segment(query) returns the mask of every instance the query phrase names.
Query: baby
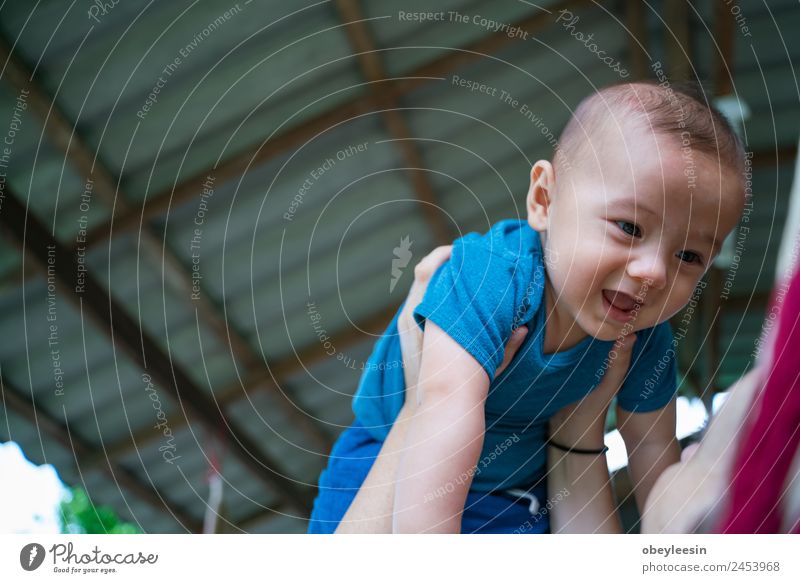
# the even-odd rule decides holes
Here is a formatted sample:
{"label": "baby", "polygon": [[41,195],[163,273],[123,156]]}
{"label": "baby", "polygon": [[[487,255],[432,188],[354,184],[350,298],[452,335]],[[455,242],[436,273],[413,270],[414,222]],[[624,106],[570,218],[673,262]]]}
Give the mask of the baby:
{"label": "baby", "polygon": [[[409,426],[394,495],[394,532],[518,532],[513,521],[526,522],[526,532],[548,532],[547,513],[537,512],[538,502],[546,499],[548,420],[558,411],[595,391],[616,356],[614,341],[636,333],[628,371],[617,394],[617,423],[629,453],[629,470],[640,510],[660,471],[679,460],[679,447],[675,438],[676,346],[667,320],[685,305],[739,219],[744,205],[744,151],[728,123],[690,88],[639,82],[610,86],[582,100],[562,133],[553,161],[538,160],[532,168],[526,202],[527,219],[497,222],[485,235],[472,233],[454,242],[451,259],[437,270],[413,316],[424,332],[419,377],[419,402]],[[347,510],[403,405],[405,386],[397,315],[375,346],[353,402],[356,421],[336,442],[327,471],[323,472],[309,532],[332,532]],[[521,326],[529,331],[512,362],[497,376],[507,342]],[[581,442],[550,444],[574,454],[603,455],[602,444]],[[508,500],[522,501],[536,520],[518,515],[520,505]]]}

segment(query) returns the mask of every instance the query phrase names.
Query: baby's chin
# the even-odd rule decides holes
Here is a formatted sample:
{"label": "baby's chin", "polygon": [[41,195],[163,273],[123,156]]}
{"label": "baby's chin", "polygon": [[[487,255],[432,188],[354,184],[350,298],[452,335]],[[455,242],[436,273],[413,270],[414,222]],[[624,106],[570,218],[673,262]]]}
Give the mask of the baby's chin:
{"label": "baby's chin", "polygon": [[615,341],[625,335],[629,335],[653,326],[656,324],[650,324],[643,322],[631,322],[624,324],[612,321],[608,321],[596,328],[593,333],[587,330],[587,333],[597,339],[603,341]]}
{"label": "baby's chin", "polygon": [[[620,327],[615,331],[609,331],[611,327],[604,327],[599,330],[593,335],[597,340],[606,341],[615,341],[623,335],[622,327]],[[625,332],[627,332],[629,328],[625,327]]]}

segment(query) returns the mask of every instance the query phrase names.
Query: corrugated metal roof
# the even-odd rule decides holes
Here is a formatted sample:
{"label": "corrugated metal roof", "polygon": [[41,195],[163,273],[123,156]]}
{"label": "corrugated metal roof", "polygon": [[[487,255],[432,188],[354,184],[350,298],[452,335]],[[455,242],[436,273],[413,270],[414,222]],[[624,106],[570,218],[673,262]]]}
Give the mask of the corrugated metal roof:
{"label": "corrugated metal roof", "polygon": [[[409,288],[410,271],[389,291],[392,249],[409,236],[415,261],[438,243],[421,209],[400,144],[374,107],[339,109],[388,83],[367,83],[336,7],[331,1],[299,6],[276,2],[124,2],[91,19],[88,4],[14,0],[0,8],[0,28],[16,60],[35,73],[33,79],[120,188],[116,206],[97,189],[87,194],[87,177],[43,129],[43,121],[31,107],[21,112],[21,129],[15,133],[7,182],[32,213],[65,246],[75,248],[80,234],[135,212],[192,178],[218,175],[214,168],[244,155],[243,171],[211,179],[204,198],[201,187],[138,226],[97,242],[87,252],[87,270],[203,393],[224,409],[226,418],[267,452],[299,487],[313,489],[328,452],[286,408],[294,408],[331,438],[351,422],[350,401],[373,341]],[[48,335],[48,287],[42,270],[11,241],[0,242],[1,366],[5,387],[34,399],[38,411],[69,425],[70,431],[95,448],[90,460],[74,456],[71,447],[7,408],[0,436],[18,441],[33,460],[52,462],[68,484],[82,484],[95,502],[108,504],[150,533],[184,530],[173,516],[110,478],[106,456],[197,522],[206,510],[207,476],[215,430],[191,420],[158,381],[149,390],[138,363],[123,349],[60,287],[54,298],[64,393],[57,395]],[[396,98],[446,223],[454,234],[485,230],[498,219],[522,216],[530,162],[551,154],[548,132],[506,101],[457,86],[453,74],[505,90],[557,135],[573,108],[592,88],[618,80],[617,75],[551,17],[546,26],[525,40],[512,40],[485,57],[452,66]],[[792,34],[800,14],[795,1],[742,5],[752,37],[735,36],[733,85],[754,112],[744,128],[751,151],[792,150],[779,167],[762,164],[755,169],[752,227],[731,294],[738,297],[769,290],[790,185],[800,117],[794,64],[800,45]],[[386,77],[413,76],[438,59],[457,54],[492,35],[488,22],[513,23],[562,6],[555,2],[445,0],[437,3],[394,1],[360,3]],[[305,519],[223,444],[224,515],[233,531],[302,532]],[[764,302],[723,312],[720,385],[727,386],[750,357]],[[631,66],[622,1],[574,8],[582,29],[625,66]],[[703,2],[692,20],[691,60],[702,78],[714,72],[711,3]],[[185,287],[197,259],[202,290],[230,329],[221,335]],[[667,62],[661,1],[645,22],[652,59]],[[435,10],[468,15],[469,23],[401,20],[399,13]],[[326,358],[307,312],[312,301],[341,358]],[[0,86],[0,109],[10,121],[20,93],[5,76]],[[345,112],[317,134],[301,134],[303,125],[330,111]],[[243,338],[263,364],[253,366],[227,334]],[[278,137],[293,129],[299,137],[279,151],[268,150]],[[170,442],[157,426],[159,409],[174,431]],[[179,263],[181,278],[161,256],[162,244]],[[165,463],[162,448],[169,443],[181,463]],[[245,167],[261,146],[272,154]],[[282,406],[273,389],[275,380],[289,399]]]}

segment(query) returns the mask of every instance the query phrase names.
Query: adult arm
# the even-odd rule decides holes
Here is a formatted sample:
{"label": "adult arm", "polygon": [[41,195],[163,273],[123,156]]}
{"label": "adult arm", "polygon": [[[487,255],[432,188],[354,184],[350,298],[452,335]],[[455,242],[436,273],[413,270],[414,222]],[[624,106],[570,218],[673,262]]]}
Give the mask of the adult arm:
{"label": "adult arm", "polygon": [[481,364],[432,321],[428,320],[425,327],[418,390],[418,407],[408,426],[407,450],[403,455],[398,469],[394,508],[393,532],[423,532],[460,533],[461,516],[473,474],[471,470],[475,465],[483,444],[485,425],[484,405],[490,381]]}

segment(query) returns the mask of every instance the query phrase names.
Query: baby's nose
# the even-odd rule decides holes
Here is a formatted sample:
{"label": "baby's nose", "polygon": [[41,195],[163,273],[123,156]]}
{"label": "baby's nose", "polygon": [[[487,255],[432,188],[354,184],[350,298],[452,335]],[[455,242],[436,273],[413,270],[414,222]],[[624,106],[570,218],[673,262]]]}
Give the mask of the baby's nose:
{"label": "baby's nose", "polygon": [[663,289],[666,285],[666,266],[663,260],[657,257],[645,256],[646,257],[636,258],[628,263],[628,273],[631,277],[640,281],[643,288],[639,295],[646,295],[648,289]]}

